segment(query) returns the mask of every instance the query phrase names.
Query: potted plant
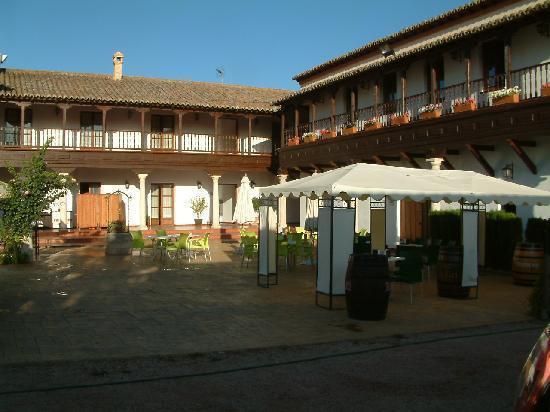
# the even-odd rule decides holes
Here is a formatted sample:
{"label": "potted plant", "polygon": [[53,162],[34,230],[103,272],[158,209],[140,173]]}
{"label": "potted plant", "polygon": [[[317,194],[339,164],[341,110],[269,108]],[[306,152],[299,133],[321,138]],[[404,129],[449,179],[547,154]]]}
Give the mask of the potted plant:
{"label": "potted plant", "polygon": [[380,123],[376,117],[372,117],[364,122],[363,126],[363,130],[366,131],[368,131],[378,129],[382,127],[381,123]]}
{"label": "potted plant", "polygon": [[494,106],[499,105],[510,104],[519,102],[519,94],[521,91],[517,85],[512,88],[507,88],[495,91],[489,93],[489,96]]}
{"label": "potted plant", "polygon": [[436,103],[434,104],[430,104],[423,106],[418,109],[420,120],[431,119],[440,117],[442,113],[442,104],[440,103]]}
{"label": "potted plant", "polygon": [[543,83],[541,87],[541,96],[548,97],[550,96],[550,83]]}
{"label": "potted plant", "polygon": [[302,139],[304,143],[314,142],[318,140],[318,136],[317,133],[313,132],[309,132],[304,134],[303,133]]}
{"label": "potted plant", "polygon": [[390,121],[392,126],[395,125],[399,125],[406,124],[410,122],[410,113],[411,112],[407,111],[406,112],[400,115],[399,115],[395,113],[390,116]]}
{"label": "potted plant", "polygon": [[336,132],[328,129],[324,129],[319,132],[320,133],[320,137],[323,139],[325,138],[336,137]]}
{"label": "potted plant", "polygon": [[288,142],[288,146],[300,145],[300,138],[298,136],[294,136],[296,137],[289,138]]}
{"label": "potted plant", "polygon": [[203,212],[207,209],[208,205],[207,206],[206,198],[203,196],[199,195],[191,199],[190,203],[190,207],[194,215],[195,219],[194,218],[195,224],[195,225],[199,226],[202,225],[202,216]]}
{"label": "potted plant", "polygon": [[347,135],[357,133],[357,128],[355,124],[355,122],[349,121],[348,121],[342,125],[342,133],[343,135]]}
{"label": "potted plant", "polygon": [[130,255],[132,250],[132,239],[131,234],[127,231],[125,223],[119,220],[108,223],[105,247],[105,255]]}
{"label": "potted plant", "polygon": [[477,109],[477,104],[476,100],[470,97],[467,98],[457,99],[453,101],[453,105],[452,105],[454,114],[455,113],[459,113],[469,111],[473,111]]}

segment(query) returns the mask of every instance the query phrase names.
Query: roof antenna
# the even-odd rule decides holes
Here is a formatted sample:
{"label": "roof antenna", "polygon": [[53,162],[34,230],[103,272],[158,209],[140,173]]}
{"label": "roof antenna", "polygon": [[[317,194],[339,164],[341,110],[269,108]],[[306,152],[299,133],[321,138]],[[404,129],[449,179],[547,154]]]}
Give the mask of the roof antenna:
{"label": "roof antenna", "polygon": [[224,83],[224,79],[225,69],[222,67],[217,67],[216,70],[217,77],[221,80],[221,83]]}

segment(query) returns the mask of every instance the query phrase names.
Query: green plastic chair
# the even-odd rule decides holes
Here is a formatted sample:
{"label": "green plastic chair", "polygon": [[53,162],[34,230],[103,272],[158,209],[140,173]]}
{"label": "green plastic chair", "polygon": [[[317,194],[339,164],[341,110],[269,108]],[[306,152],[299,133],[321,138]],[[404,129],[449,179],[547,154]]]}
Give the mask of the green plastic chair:
{"label": "green plastic chair", "polygon": [[204,252],[205,261],[212,260],[209,245],[209,239],[210,233],[206,233],[203,237],[197,238],[191,238],[188,245],[189,251],[189,262],[190,258],[191,252],[195,253],[200,252]]}
{"label": "green plastic chair", "polygon": [[145,247],[145,242],[143,238],[143,235],[141,231],[131,231],[130,233],[132,237],[132,252],[134,249],[138,249],[140,253],[140,257],[141,256]]}
{"label": "green plastic chair", "polygon": [[166,236],[167,234],[165,229],[158,229],[155,231],[157,236]]}
{"label": "green plastic chair", "polygon": [[189,241],[190,233],[182,233],[177,240],[174,245],[167,245],[166,249],[168,256],[174,259],[178,259],[182,257],[186,253],[188,253],[189,249]]}
{"label": "green plastic chair", "polygon": [[278,241],[277,250],[277,256],[278,258],[283,257],[285,258],[285,266],[287,272],[289,269],[289,250],[288,243],[285,241]]}
{"label": "green plastic chair", "polygon": [[258,242],[257,237],[248,237],[244,236],[242,240],[243,240],[243,251],[241,263],[241,267],[243,266],[245,257],[247,260],[247,268],[251,259],[252,259],[257,255],[258,249]]}
{"label": "green plastic chair", "polygon": [[413,304],[413,288],[416,283],[421,283],[423,278],[422,277],[423,260],[421,254],[415,254],[411,253],[405,257],[405,261],[398,262],[398,266],[399,270],[392,277],[393,282],[404,283],[409,285],[410,297],[410,303]]}

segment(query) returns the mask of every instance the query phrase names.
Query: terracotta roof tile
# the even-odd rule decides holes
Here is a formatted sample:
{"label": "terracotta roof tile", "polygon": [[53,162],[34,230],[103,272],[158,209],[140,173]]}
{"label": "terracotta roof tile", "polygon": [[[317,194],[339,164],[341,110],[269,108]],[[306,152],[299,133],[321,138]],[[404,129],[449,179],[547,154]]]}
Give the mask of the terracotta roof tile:
{"label": "terracotta roof tile", "polygon": [[272,103],[291,93],[286,90],[214,83],[126,76],[119,80],[113,80],[111,75],[12,69],[5,69],[0,72],[0,99],[82,103],[163,107],[187,109],[253,112],[267,113],[276,112],[279,108]]}

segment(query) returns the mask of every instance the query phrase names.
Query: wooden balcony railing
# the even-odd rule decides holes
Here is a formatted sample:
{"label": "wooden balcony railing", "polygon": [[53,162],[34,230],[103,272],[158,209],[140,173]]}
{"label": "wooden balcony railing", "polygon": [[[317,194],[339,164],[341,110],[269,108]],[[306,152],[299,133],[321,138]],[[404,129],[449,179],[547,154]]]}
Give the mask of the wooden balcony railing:
{"label": "wooden balcony railing", "polygon": [[[79,150],[94,150],[133,151],[142,150],[142,135],[140,131],[116,131],[80,130],[25,128],[22,137],[19,127],[0,127],[0,148],[12,148],[35,149],[49,142],[52,149]],[[271,138],[258,136],[246,137],[187,133],[180,136],[172,133],[147,133],[145,137],[146,142],[145,151],[192,152],[205,153],[203,152],[246,155],[272,154],[272,143]]]}
{"label": "wooden balcony railing", "polygon": [[[431,103],[440,103],[442,107],[442,115],[453,113],[453,104],[457,99],[471,98],[475,100],[478,108],[490,107],[492,103],[489,92],[505,88],[511,88],[517,85],[520,89],[520,100],[532,99],[542,95],[542,85],[550,83],[550,63],[544,63],[512,71],[509,76],[500,75],[489,78],[473,80],[468,84],[464,82],[439,89],[433,93],[430,91],[414,95],[373,106],[364,107],[355,111],[353,118],[358,131],[363,130],[366,121],[373,119],[380,122],[382,126],[389,126],[392,114],[401,115],[408,111],[412,121],[418,120],[420,108]],[[299,139],[305,132],[317,132],[320,140],[323,138],[319,131],[325,129],[341,134],[343,126],[352,120],[351,112],[334,115],[334,119],[328,118],[298,125]],[[288,145],[290,139],[295,139],[295,128],[284,129],[283,135]]]}

